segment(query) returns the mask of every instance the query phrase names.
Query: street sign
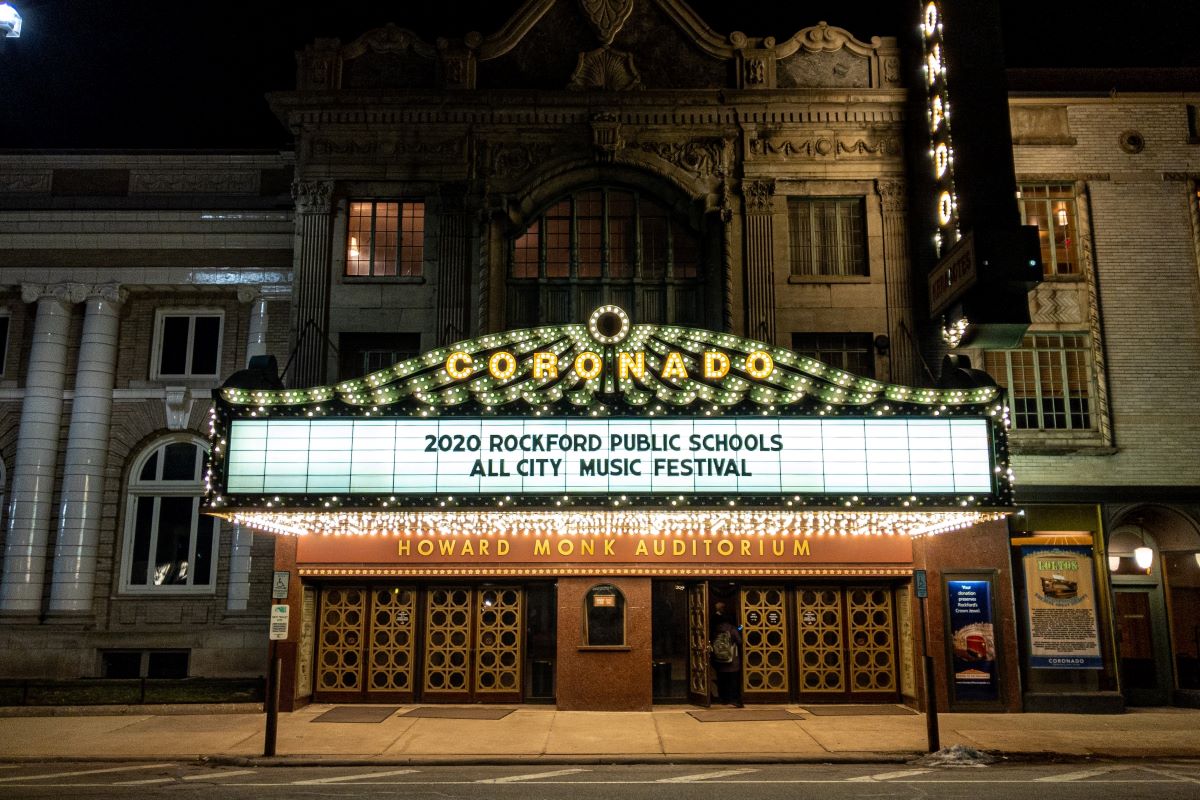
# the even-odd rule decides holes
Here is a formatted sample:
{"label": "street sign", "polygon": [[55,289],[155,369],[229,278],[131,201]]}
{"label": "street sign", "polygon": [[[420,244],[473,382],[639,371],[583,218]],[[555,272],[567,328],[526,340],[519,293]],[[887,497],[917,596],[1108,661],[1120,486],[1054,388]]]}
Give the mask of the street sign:
{"label": "street sign", "polygon": [[287,599],[290,579],[290,572],[286,571],[275,571],[273,575],[272,595],[272,599]]}
{"label": "street sign", "polygon": [[916,569],[914,572],[914,579],[916,591],[917,598],[928,598],[927,573],[925,569]]}
{"label": "street sign", "polygon": [[269,640],[273,641],[278,640],[284,640],[288,637],[289,615],[289,605],[272,605],[271,609],[269,633]]}

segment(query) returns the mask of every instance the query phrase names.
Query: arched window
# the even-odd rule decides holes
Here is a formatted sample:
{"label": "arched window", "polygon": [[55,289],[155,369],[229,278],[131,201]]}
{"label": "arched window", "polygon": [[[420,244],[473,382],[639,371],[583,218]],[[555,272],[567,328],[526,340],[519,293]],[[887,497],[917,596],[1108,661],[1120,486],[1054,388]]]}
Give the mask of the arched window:
{"label": "arched window", "polygon": [[199,513],[199,506],[203,489],[203,468],[206,449],[201,440],[187,434],[172,436],[156,442],[136,460],[130,476],[123,556],[123,587],[130,592],[211,592],[215,583],[218,528],[215,518]]}
{"label": "arched window", "polygon": [[580,322],[599,305],[613,303],[626,309],[637,323],[702,324],[704,304],[701,250],[699,236],[654,199],[639,191],[608,186],[579,191],[552,204],[533,220],[524,231],[510,242],[508,297],[508,322],[511,327]]}

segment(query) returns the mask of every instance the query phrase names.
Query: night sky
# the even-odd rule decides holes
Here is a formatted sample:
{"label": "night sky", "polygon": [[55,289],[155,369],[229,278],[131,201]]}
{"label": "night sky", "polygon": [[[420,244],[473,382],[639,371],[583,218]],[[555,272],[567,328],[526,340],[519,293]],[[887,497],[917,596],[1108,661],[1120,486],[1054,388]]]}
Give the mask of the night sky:
{"label": "night sky", "polygon": [[[322,4],[276,0],[11,0],[26,20],[23,36],[0,51],[0,148],[277,148],[287,146],[288,135],[267,108],[263,92],[293,87],[295,51],[319,35],[349,40],[390,20],[431,40],[440,35],[458,37],[471,30],[495,32],[520,4],[514,0],[470,4],[459,0],[333,0]],[[1011,67],[1200,67],[1200,3],[1157,0],[1137,2],[1135,19],[1130,6],[1072,0],[1026,3],[1003,0],[1006,60]],[[896,34],[916,21],[919,4],[913,0],[782,2],[778,0],[698,2],[692,4],[714,30],[784,38],[823,19],[860,37]]]}

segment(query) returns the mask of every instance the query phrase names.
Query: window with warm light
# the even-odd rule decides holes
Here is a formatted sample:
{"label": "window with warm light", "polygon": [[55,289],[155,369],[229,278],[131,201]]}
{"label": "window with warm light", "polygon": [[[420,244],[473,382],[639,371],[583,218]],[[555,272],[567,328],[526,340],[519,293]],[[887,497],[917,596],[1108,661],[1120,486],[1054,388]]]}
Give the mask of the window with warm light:
{"label": "window with warm light", "polygon": [[624,308],[639,323],[699,324],[703,322],[703,283],[698,235],[653,198],[636,190],[605,186],[578,192],[559,200],[535,217],[511,243],[509,256],[508,315],[510,327],[578,322],[599,305],[614,304]]}
{"label": "window with warm light", "polygon": [[345,275],[349,277],[421,277],[423,273],[425,214],[424,201],[351,201],[349,208]]}
{"label": "window with warm light", "polygon": [[798,354],[818,360],[825,364],[860,376],[873,378],[875,373],[875,363],[873,341],[871,333],[792,333],[792,350]]}
{"label": "window with warm light", "polygon": [[861,198],[788,197],[789,234],[791,273],[793,277],[833,277],[868,276],[868,268],[866,247],[864,203]]}
{"label": "window with warm light", "polygon": [[1093,380],[1089,336],[1083,333],[1039,333],[1025,336],[1019,349],[986,352],[986,369],[1000,385],[1008,388],[1014,428],[1020,430],[1095,430],[1097,421],[1092,399],[1095,395]]}
{"label": "window with warm light", "polygon": [[1079,254],[1078,223],[1074,186],[1069,184],[1021,184],[1018,190],[1018,200],[1023,224],[1037,226],[1045,275],[1050,277],[1077,275],[1081,273]]}
{"label": "window with warm light", "polygon": [[136,460],[130,477],[123,552],[124,591],[131,593],[211,593],[216,582],[216,563],[219,525],[214,517],[200,513],[200,503],[204,489],[203,478],[205,447],[196,437],[184,434],[169,437],[154,444]]}

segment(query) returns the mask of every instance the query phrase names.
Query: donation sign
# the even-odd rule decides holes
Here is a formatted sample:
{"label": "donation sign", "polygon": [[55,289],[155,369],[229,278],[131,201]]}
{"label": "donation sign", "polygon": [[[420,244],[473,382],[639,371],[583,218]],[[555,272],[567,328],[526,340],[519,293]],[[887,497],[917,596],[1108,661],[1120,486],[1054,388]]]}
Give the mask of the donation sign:
{"label": "donation sign", "polygon": [[991,605],[991,581],[983,579],[971,580],[947,580],[948,616],[952,653],[953,683],[955,699],[961,701],[993,701],[998,699],[995,639]]}
{"label": "donation sign", "polygon": [[717,418],[615,419],[458,417],[438,419],[397,418],[367,419],[345,418],[234,420],[229,437],[225,491],[231,494],[473,495],[520,494],[524,495],[703,494],[952,494],[993,492],[995,475],[988,420],[981,418]]}
{"label": "donation sign", "polygon": [[1030,639],[1029,665],[1036,668],[1057,669],[1102,669],[1102,663],[1097,622],[1091,546],[1029,546],[1021,548],[1026,586]]}

